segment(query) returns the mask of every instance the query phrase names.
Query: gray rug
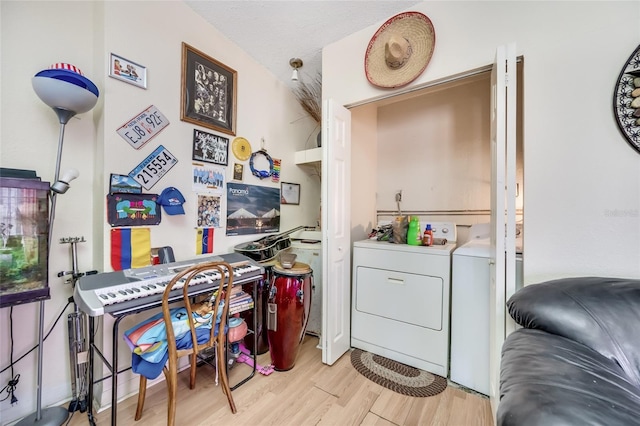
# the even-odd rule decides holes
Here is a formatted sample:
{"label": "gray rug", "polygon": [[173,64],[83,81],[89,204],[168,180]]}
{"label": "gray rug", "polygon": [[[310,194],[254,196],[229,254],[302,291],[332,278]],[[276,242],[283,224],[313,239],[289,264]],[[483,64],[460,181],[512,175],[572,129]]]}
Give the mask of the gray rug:
{"label": "gray rug", "polygon": [[351,362],[354,368],[361,374],[370,380],[384,387],[401,394],[416,397],[427,397],[436,395],[444,391],[447,386],[447,382],[446,378],[397,362],[393,360],[358,349],[354,349],[351,353]]}

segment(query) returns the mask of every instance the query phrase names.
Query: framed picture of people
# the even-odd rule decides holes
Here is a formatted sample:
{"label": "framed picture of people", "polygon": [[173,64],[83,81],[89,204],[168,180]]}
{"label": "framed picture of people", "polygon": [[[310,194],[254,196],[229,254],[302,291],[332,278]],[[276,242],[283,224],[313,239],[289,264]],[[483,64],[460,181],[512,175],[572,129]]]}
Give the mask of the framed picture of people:
{"label": "framed picture of people", "polygon": [[183,42],[182,47],[181,105],[181,120],[231,135],[236,135],[236,126],[237,72],[195,48]]}
{"label": "framed picture of people", "polygon": [[198,161],[206,162],[226,166],[228,165],[229,139],[224,137],[194,129],[193,142],[193,152],[192,159]]}

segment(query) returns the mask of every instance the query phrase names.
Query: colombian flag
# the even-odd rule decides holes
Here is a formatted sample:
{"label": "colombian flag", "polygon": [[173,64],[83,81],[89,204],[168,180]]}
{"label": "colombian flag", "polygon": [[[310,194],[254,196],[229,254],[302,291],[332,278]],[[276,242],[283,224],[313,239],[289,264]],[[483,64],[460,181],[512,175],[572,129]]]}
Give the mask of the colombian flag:
{"label": "colombian flag", "polygon": [[204,254],[213,253],[214,239],[214,228],[197,228],[196,245],[196,254]]}
{"label": "colombian flag", "polygon": [[151,253],[150,228],[120,228],[111,230],[111,265],[114,270],[120,270],[147,266],[151,264]]}

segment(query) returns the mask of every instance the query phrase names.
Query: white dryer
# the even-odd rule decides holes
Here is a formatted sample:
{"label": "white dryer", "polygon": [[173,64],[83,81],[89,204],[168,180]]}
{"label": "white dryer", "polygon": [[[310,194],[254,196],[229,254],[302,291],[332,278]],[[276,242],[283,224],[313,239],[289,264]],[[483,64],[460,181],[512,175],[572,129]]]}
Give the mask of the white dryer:
{"label": "white dryer", "polygon": [[434,230],[434,238],[445,238],[449,241],[445,245],[423,246],[414,246],[371,240],[354,242],[353,264],[351,346],[395,360],[402,363],[446,377],[449,364],[449,323],[451,254],[455,248],[456,232],[455,223],[431,223]]}
{"label": "white dryer", "polygon": [[[490,246],[490,224],[480,224],[472,226],[469,232],[469,241],[463,244],[454,251],[452,258],[451,351],[451,361],[450,380],[485,395],[489,395],[489,318],[490,272],[489,263],[491,251]],[[522,238],[517,238],[516,245],[516,291],[522,287],[523,276],[522,269]]]}

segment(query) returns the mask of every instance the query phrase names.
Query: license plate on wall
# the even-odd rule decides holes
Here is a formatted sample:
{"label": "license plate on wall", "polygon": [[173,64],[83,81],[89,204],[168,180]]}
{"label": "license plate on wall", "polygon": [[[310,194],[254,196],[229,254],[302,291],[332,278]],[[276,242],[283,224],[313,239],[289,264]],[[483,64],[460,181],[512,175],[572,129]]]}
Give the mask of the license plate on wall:
{"label": "license plate on wall", "polygon": [[155,106],[151,105],[117,130],[117,133],[135,149],[139,149],[166,127],[169,123],[168,119],[158,110]]}
{"label": "license plate on wall", "polygon": [[134,169],[128,174],[132,178],[147,190],[151,189],[178,161],[163,145],[161,145]]}

